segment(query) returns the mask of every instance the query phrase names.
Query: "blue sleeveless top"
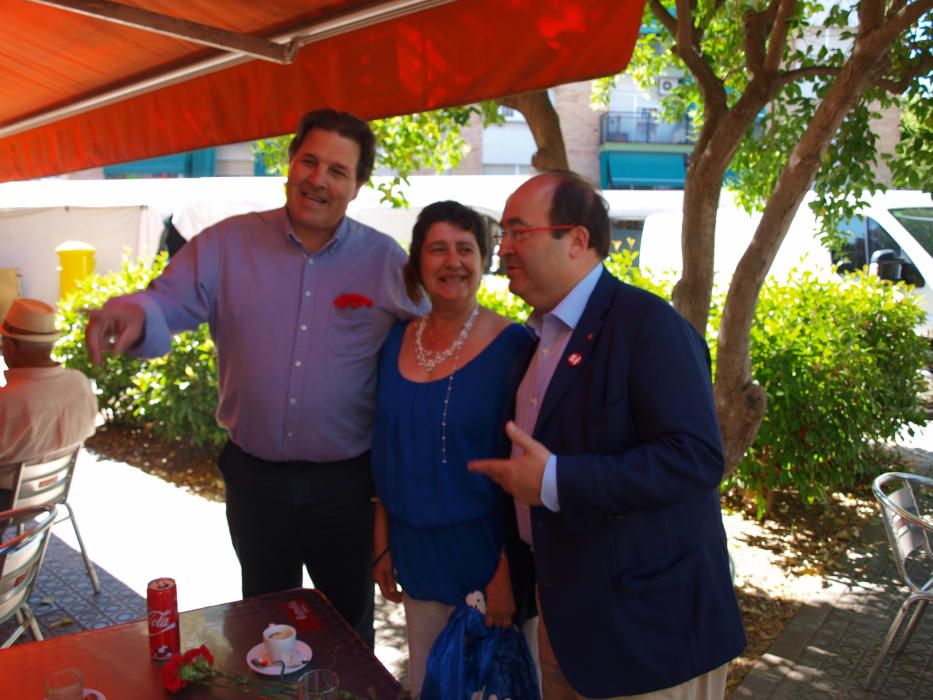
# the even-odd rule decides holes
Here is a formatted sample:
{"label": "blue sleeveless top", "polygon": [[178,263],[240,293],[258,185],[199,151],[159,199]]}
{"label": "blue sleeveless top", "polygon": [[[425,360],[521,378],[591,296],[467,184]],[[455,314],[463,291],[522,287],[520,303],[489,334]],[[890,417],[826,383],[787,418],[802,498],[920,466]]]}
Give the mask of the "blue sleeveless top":
{"label": "blue sleeveless top", "polygon": [[505,328],[481,353],[453,374],[446,419],[446,466],[443,462],[442,423],[444,402],[448,395],[449,376],[430,382],[413,382],[403,377],[398,370],[398,360],[406,323],[397,323],[390,332],[380,353],[376,412],[373,431],[372,460],[375,487],[389,515],[390,547],[399,582],[411,598],[457,604],[471,590],[483,590],[497,568],[502,539],[499,509],[500,490],[488,477],[468,472],[466,463],[473,459],[508,456],[509,444],[504,437],[504,425],[513,412],[514,392],[527,363],[534,341],[528,330],[516,323]]}

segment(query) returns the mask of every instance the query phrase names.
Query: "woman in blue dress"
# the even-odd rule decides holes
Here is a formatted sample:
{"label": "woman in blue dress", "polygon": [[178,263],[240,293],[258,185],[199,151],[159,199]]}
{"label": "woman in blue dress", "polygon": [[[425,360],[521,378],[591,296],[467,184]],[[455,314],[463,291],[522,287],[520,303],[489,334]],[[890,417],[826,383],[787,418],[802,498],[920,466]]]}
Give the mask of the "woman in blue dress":
{"label": "woman in blue dress", "polygon": [[509,454],[502,427],[512,413],[514,392],[532,352],[533,338],[525,328],[479,305],[475,296],[490,255],[490,238],[484,222],[476,212],[454,201],[437,202],[423,209],[413,229],[410,258],[405,271],[408,294],[417,302],[427,293],[432,311],[422,317],[396,325],[390,332],[380,355],[377,406],[373,435],[372,461],[378,497],[374,538],[374,577],[386,599],[404,602],[409,646],[411,694],[417,698],[421,691],[428,654],[455,605],[473,590],[485,591],[487,625],[509,626],[516,609],[503,542],[502,493],[490,479],[467,471],[470,459]]}

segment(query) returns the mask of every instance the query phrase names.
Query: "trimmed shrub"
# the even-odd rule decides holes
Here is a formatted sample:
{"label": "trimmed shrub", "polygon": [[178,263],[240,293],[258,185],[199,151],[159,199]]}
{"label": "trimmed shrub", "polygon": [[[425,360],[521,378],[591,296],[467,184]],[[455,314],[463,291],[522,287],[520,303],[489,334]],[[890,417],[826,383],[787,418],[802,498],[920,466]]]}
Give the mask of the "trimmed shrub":
{"label": "trimmed shrub", "polygon": [[227,433],[218,426],[214,417],[217,405],[216,352],[206,324],[195,331],[178,334],[173,338],[173,350],[163,358],[143,360],[121,355],[107,355],[101,368],[91,365],[84,342],[87,317],[82,309],[99,307],[111,297],[141,290],[164,269],[168,259],[163,253],[151,263],[125,260],[121,271],[107,275],[92,275],[78,283],[75,292],[59,303],[57,323],[64,335],[56,346],[56,357],[68,367],[79,370],[95,382],[100,406],[112,421],[135,423],[148,427],[156,434],[169,439],[184,438],[197,445],[222,445]]}
{"label": "trimmed shrub", "polygon": [[919,397],[925,386],[921,372],[927,361],[928,341],[914,333],[924,314],[919,301],[903,284],[894,285],[862,272],[825,280],[805,271],[786,281],[770,281],[763,287],[752,330],[751,347],[753,377],[768,391],[768,409],[754,444],[728,482],[754,496],[761,514],[766,510],[773,489],[790,486],[809,502],[831,490],[851,486],[878,470],[880,442],[892,439],[906,425],[926,422]]}

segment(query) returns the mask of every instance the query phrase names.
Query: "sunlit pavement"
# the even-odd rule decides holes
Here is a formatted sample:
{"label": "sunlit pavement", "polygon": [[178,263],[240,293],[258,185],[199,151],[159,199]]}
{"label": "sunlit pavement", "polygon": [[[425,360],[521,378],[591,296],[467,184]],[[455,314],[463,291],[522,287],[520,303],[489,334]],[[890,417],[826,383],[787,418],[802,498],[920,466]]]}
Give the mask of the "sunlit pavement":
{"label": "sunlit pavement", "polygon": [[[929,613],[920,622],[903,652],[897,656],[889,653],[872,686],[866,689],[865,680],[900,605],[906,597],[907,588],[901,583],[892,560],[881,520],[879,515],[863,531],[859,542],[854,544],[845,561],[829,578],[829,586],[809,599],[731,697],[758,700],[815,700],[837,698],[856,700],[905,698],[919,700],[933,698],[933,617]],[[929,424],[912,436],[903,434],[897,442],[900,457],[892,461],[889,470],[912,471],[928,475],[933,473],[933,425]]]}

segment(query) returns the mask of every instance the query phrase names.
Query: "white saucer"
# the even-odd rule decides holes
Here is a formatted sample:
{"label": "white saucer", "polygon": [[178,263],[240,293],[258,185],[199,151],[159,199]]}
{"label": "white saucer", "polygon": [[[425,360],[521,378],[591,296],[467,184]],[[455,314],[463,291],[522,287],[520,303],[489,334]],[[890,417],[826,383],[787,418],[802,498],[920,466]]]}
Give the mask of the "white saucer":
{"label": "white saucer", "polygon": [[[280,662],[268,662],[266,649],[264,643],[259,643],[247,653],[247,663],[252,670],[258,673],[266,675],[279,675],[283,672]],[[295,662],[285,667],[284,673],[288,674],[299,670],[308,664],[312,657],[312,650],[307,644],[300,640],[296,640],[293,658],[287,661]]]}
{"label": "white saucer", "polygon": [[104,694],[98,690],[85,688],[83,691],[83,696],[84,700],[106,700]]}

